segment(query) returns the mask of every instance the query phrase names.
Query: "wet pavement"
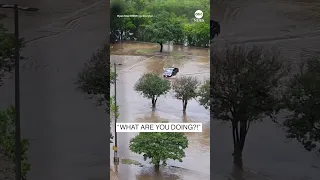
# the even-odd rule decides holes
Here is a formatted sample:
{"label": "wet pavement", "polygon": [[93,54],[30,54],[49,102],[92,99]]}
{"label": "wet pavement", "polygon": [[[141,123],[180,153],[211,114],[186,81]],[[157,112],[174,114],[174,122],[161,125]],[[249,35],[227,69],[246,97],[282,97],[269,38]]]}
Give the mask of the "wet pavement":
{"label": "wet pavement", "polygon": [[142,156],[131,152],[128,147],[130,139],[134,137],[138,133],[118,133],[118,138],[119,154],[120,159],[130,159],[142,163],[145,167],[140,167],[133,165],[119,164],[119,175],[121,180],[146,180],[150,179],[177,180],[192,180],[198,178],[206,180],[210,180],[210,134],[209,111],[205,109],[195,100],[191,100],[188,104],[186,115],[183,115],[181,101],[174,98],[172,92],[160,97],[157,102],[156,110],[152,112],[151,105],[151,100],[144,98],[132,89],[135,83],[144,73],[151,72],[162,73],[164,68],[173,66],[179,68],[180,70],[177,76],[170,79],[171,81],[180,76],[194,76],[203,81],[209,78],[209,53],[208,49],[164,45],[164,53],[158,53],[159,46],[148,43],[126,43],[115,45],[112,49],[111,62],[116,62],[121,64],[117,70],[119,75],[117,85],[117,102],[120,107],[120,113],[119,122],[160,122],[165,120],[171,122],[199,122],[203,123],[203,133],[186,133],[189,140],[189,145],[182,163],[172,161],[168,161],[168,166],[161,169],[161,176],[157,176],[152,165],[144,161]]}
{"label": "wet pavement", "polygon": [[[77,75],[85,63],[97,49],[103,46],[108,40],[108,13],[105,1],[82,1],[72,0],[64,1],[59,0],[55,1],[29,1],[28,5],[40,8],[39,12],[20,13],[20,35],[26,39],[27,45],[21,54],[29,59],[21,66],[21,121],[22,135],[30,140],[29,158],[31,165],[31,170],[27,179],[38,180],[74,180],[97,180],[108,179],[109,152],[109,124],[103,109],[97,109],[94,102],[85,98],[84,94],[76,91],[74,83]],[[3,109],[14,102],[14,88],[13,79],[8,79],[0,89],[0,105]],[[8,14],[9,18],[2,21],[13,30],[12,10],[5,10]]]}
{"label": "wet pavement", "polygon": [[[221,34],[215,39],[214,46],[215,50],[224,47],[224,43],[243,45],[263,45],[267,47],[275,47],[280,49],[285,57],[289,59],[289,64],[294,66],[296,63],[301,62],[300,56],[320,55],[320,2],[316,0],[261,0],[257,1],[249,0],[223,0],[212,2],[211,19],[218,20],[221,24]],[[258,174],[260,178],[264,177],[274,180],[316,180],[320,178],[320,157],[312,152],[305,152],[301,145],[294,140],[286,140],[283,131],[269,120],[264,121],[266,122],[254,124],[248,134],[244,151],[244,163],[247,170],[252,174]],[[213,125],[211,130],[213,134],[211,146],[212,150],[211,157],[215,160],[211,162],[211,167],[215,173],[224,176],[232,174],[232,141],[231,130],[228,125],[212,120]],[[243,179],[258,179],[257,177]]]}

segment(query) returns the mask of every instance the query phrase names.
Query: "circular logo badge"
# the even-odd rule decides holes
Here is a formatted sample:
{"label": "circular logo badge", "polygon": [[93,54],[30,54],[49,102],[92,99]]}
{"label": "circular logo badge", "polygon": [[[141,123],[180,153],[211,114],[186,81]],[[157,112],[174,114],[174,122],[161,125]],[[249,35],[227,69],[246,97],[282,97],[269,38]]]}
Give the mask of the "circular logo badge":
{"label": "circular logo badge", "polygon": [[194,14],[197,19],[201,19],[203,16],[203,12],[201,10],[197,10]]}

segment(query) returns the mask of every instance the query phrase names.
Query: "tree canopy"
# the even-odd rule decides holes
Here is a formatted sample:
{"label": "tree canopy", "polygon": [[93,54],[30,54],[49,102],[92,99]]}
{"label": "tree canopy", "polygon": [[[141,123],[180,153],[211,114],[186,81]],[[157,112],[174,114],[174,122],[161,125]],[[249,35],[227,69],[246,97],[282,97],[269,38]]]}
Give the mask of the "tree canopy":
{"label": "tree canopy", "polygon": [[78,74],[78,78],[76,82],[77,88],[80,91],[87,94],[88,95],[92,98],[98,98],[98,102],[99,104],[108,102],[110,97],[110,83],[112,83],[114,78],[115,74],[110,71],[109,53],[108,47],[103,48],[105,49],[98,49],[84,65],[82,69]]}
{"label": "tree canopy", "polygon": [[176,79],[173,83],[172,88],[174,92],[175,97],[180,100],[182,100],[183,106],[183,112],[186,112],[187,105],[189,100],[190,100],[197,97],[198,93],[197,94],[197,90],[199,83],[199,82],[197,78],[191,76],[187,77],[186,76],[182,76],[182,77]]}
{"label": "tree canopy", "polygon": [[[109,46],[105,46],[104,48],[98,49],[84,65],[82,69],[78,74],[77,79],[75,83],[77,85],[77,89],[83,93],[87,94],[91,98],[97,99],[98,106],[105,105],[106,107],[105,111],[109,116],[111,112],[116,112],[116,116],[120,116],[118,111],[119,107],[116,107],[114,101],[114,97],[110,97],[110,84],[114,84],[117,74],[111,69],[109,59]],[[113,138],[111,131],[110,133],[110,138]]]}
{"label": "tree canopy", "polygon": [[286,118],[284,125],[286,128],[287,137],[297,139],[303,145],[306,150],[310,151],[314,150],[320,152],[320,145],[319,147],[320,139],[320,82],[320,58],[313,58],[308,60],[306,64],[301,67],[301,72],[293,77],[290,82],[288,86],[288,90],[285,95],[285,107],[293,113]]}
{"label": "tree canopy", "polygon": [[182,41],[178,39],[181,38],[182,34],[182,24],[173,20],[169,18],[170,14],[170,13],[164,11],[162,12],[161,12],[159,16],[155,17],[150,25],[146,25],[144,32],[146,34],[145,38],[150,41],[155,43],[159,43],[161,47],[160,52],[162,52],[162,48],[164,43],[175,40]]}
{"label": "tree canopy", "polygon": [[131,139],[129,147],[131,151],[139,154],[143,154],[144,160],[151,159],[151,163],[155,165],[158,169],[161,162],[165,166],[168,159],[178,160],[180,163],[185,156],[184,150],[188,147],[188,140],[184,133],[176,132],[141,132],[135,138]]}
{"label": "tree canopy", "polygon": [[277,92],[281,84],[281,79],[289,72],[284,67],[282,59],[279,53],[275,51],[268,51],[260,47],[255,47],[249,48],[241,46],[232,46],[234,47],[229,47],[224,51],[216,54],[211,61],[214,68],[213,74],[211,78],[212,83],[211,100],[211,110],[213,118],[230,122],[232,126],[232,130],[234,147],[234,161],[238,167],[242,168],[242,153],[245,143],[246,136],[250,128],[250,125],[254,122],[263,120],[267,115],[271,115],[277,110],[277,106],[281,103],[281,97],[279,97]]}
{"label": "tree canopy", "polygon": [[158,74],[154,73],[146,73],[137,81],[134,87],[135,90],[143,95],[144,97],[152,100],[152,107],[155,108],[157,100],[158,97],[167,93],[170,89],[171,88],[170,83],[168,80],[161,78]]}
{"label": "tree canopy", "polygon": [[[7,176],[7,174],[12,174],[14,171],[14,167],[11,167],[15,160],[15,108],[11,106],[6,109],[0,111],[0,152],[1,158],[6,158],[0,160],[7,160],[10,162],[6,162],[7,166],[5,168],[9,167],[11,169],[1,169],[0,177]],[[6,28],[0,23],[0,88],[3,84],[3,80],[7,75],[11,73],[14,68],[15,62],[14,54],[15,50],[15,37],[13,33],[8,32]],[[22,178],[26,179],[27,174],[31,167],[28,161],[28,153],[27,153],[29,146],[29,139],[21,139],[21,153],[22,163],[21,161]],[[19,39],[19,51],[23,46],[23,39]],[[0,18],[1,19],[5,16],[1,15]],[[1,157],[4,155],[6,157]]]}
{"label": "tree canopy", "polygon": [[[210,0],[204,0],[197,1],[189,0],[179,1],[173,0],[111,0],[111,22],[113,22],[111,28],[111,36],[118,39],[127,40],[148,41],[157,43],[170,41],[176,44],[182,44],[186,43],[193,46],[208,46],[210,38]],[[196,10],[201,10],[204,14],[203,18],[204,22],[194,22],[195,15],[194,14]],[[116,15],[131,15],[146,16],[144,17],[124,17],[120,18]]]}
{"label": "tree canopy", "polygon": [[[1,111],[0,112],[0,150],[3,150],[10,163],[14,163],[15,159],[15,107],[11,106],[5,110]],[[23,179],[26,179],[27,175],[31,168],[31,166],[28,161],[28,156],[29,140],[27,139],[22,139],[21,142],[21,159],[22,157],[21,165],[22,175]],[[12,171],[13,173],[14,169],[14,168],[10,169],[2,169],[4,174],[5,173]]]}
{"label": "tree canopy", "polygon": [[6,74],[11,72],[13,70],[14,66],[14,36],[13,34],[8,32],[6,28],[1,24],[0,25],[0,85],[1,85]]}
{"label": "tree canopy", "polygon": [[210,108],[210,80],[206,80],[205,82],[200,88],[198,92],[199,100],[200,105],[201,105],[207,109]]}

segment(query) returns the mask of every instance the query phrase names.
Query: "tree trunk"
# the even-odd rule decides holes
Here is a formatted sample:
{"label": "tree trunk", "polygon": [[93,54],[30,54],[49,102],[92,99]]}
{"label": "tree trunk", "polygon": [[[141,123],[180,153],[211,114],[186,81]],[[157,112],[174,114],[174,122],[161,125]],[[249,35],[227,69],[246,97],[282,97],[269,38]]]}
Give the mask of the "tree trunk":
{"label": "tree trunk", "polygon": [[152,108],[154,109],[156,107],[157,97],[153,97],[152,100]]}
{"label": "tree trunk", "polygon": [[164,51],[163,50],[163,43],[162,42],[158,44],[160,44],[160,52]]}
{"label": "tree trunk", "polygon": [[[232,125],[233,141],[234,145],[234,149],[233,156],[234,164],[241,170],[243,170],[243,165],[242,154],[244,147],[246,137],[249,127],[248,125],[247,127],[247,121],[240,121],[240,123],[239,122],[233,122]],[[239,129],[239,124],[240,124],[240,128]]]}
{"label": "tree trunk", "polygon": [[188,101],[186,100],[182,100],[183,106],[183,111],[185,114],[186,110]]}
{"label": "tree trunk", "polygon": [[234,146],[234,148],[233,161],[237,168],[238,166],[239,170],[243,170],[243,164],[242,155],[242,151],[238,143]]}
{"label": "tree trunk", "polygon": [[155,163],[155,168],[156,172],[159,172],[160,165],[160,161],[157,161],[156,165]]}

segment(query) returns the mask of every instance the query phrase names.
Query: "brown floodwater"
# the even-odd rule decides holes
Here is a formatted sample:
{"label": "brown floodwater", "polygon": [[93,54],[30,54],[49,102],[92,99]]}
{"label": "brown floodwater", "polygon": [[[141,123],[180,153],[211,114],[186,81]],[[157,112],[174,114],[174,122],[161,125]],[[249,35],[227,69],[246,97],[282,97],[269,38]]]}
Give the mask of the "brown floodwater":
{"label": "brown floodwater", "polygon": [[[118,142],[119,150],[118,154],[121,159],[128,159],[137,161],[143,164],[143,168],[135,165],[120,164],[118,168],[119,175],[119,179],[124,180],[152,180],[156,179],[171,180],[190,180],[198,178],[205,180],[210,180],[210,121],[209,111],[205,109],[195,100],[191,100],[188,104],[187,113],[184,115],[182,111],[182,105],[181,101],[174,98],[172,92],[160,97],[158,100],[156,110],[152,112],[151,105],[151,101],[144,98],[133,89],[135,83],[144,73],[153,72],[162,73],[164,68],[172,66],[180,68],[180,71],[177,76],[172,79],[182,76],[194,76],[203,81],[209,78],[209,53],[208,49],[166,45],[165,44],[163,53],[158,53],[160,46],[156,44],[146,43],[125,43],[112,46],[111,62],[121,63],[117,70],[119,75],[117,83],[117,102],[120,107],[120,116],[118,122],[160,122],[165,120],[171,122],[198,122],[203,123],[203,133],[185,133],[189,140],[189,146],[186,151],[186,156],[181,163],[170,160],[168,162],[168,166],[161,168],[161,173],[157,175],[152,165],[144,161],[142,156],[131,152],[128,147],[130,139],[134,137],[138,133],[118,133]],[[113,155],[111,150],[111,157]]]}

